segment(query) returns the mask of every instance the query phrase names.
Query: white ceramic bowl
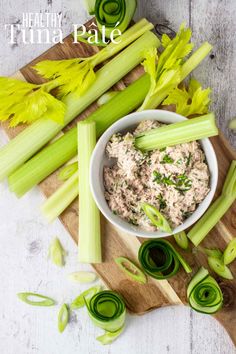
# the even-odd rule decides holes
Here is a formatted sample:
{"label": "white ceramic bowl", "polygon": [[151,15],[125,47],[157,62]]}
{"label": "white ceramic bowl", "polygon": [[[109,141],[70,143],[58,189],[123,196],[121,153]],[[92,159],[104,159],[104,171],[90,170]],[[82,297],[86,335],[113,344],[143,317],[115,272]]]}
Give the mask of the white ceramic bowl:
{"label": "white ceramic bowl", "polygon": [[[158,231],[150,232],[140,229],[140,228],[130,224],[118,216],[113,214],[106,201],[104,195],[103,172],[104,166],[111,165],[111,161],[109,161],[105,153],[106,146],[111,137],[115,133],[124,133],[133,130],[142,120],[156,120],[160,122],[168,124],[178,122],[186,119],[185,117],[169,111],[161,110],[148,110],[146,111],[133,113],[119,120],[110,127],[100,138],[95,148],[91,159],[90,172],[90,185],[93,196],[98,207],[103,214],[111,223],[125,232],[133,235],[148,238],[157,238],[167,236],[170,234]],[[210,192],[190,217],[185,220],[182,224],[173,230],[173,234],[185,230],[193,224],[202,216],[209,206],[213,198],[216,189],[218,177],[218,168],[216,156],[212,145],[208,139],[204,139],[200,141],[206,157],[210,172]]]}

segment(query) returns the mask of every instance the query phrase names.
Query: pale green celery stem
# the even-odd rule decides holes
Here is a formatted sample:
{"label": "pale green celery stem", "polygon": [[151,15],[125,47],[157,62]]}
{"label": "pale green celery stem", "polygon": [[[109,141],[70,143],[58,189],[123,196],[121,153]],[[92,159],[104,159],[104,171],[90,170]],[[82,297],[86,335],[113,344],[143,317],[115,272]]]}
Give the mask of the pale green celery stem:
{"label": "pale green celery stem", "polygon": [[229,170],[227,174],[226,180],[225,180],[222,192],[222,194],[229,195],[235,194],[236,192],[236,160],[233,160],[230,166]]}
{"label": "pale green celery stem", "polygon": [[91,156],[96,143],[96,126],[95,122],[88,122],[84,121],[77,124],[78,134],[78,153],[79,175],[79,244],[78,242],[79,250],[79,261],[83,263],[99,263],[102,261],[101,250],[101,239],[100,218],[100,214],[91,193],[89,181],[90,161]]}
{"label": "pale green celery stem", "polygon": [[201,139],[212,136],[218,135],[218,130],[215,123],[215,118],[213,113],[211,113],[206,115],[196,118],[190,120],[186,120],[159,128],[155,129],[136,137],[135,142],[136,147],[141,150],[148,151],[155,149],[158,149],[179,144]]}
{"label": "pale green celery stem", "polygon": [[138,22],[124,32],[121,36],[117,37],[116,37],[115,41],[121,43],[116,43],[110,42],[104,49],[97,53],[92,57],[92,62],[94,66],[95,66],[110,58],[111,56],[115,55],[120,51],[142,35],[146,32],[153,29],[154,27],[152,23],[143,18]]}
{"label": "pale green celery stem", "polygon": [[76,172],[60,187],[57,190],[52,196],[48,198],[41,208],[42,213],[46,217],[49,222],[51,222],[59,216],[73,201],[78,195],[78,172]]}
{"label": "pale green celery stem", "polygon": [[216,200],[210,207],[204,215],[194,226],[187,235],[194,245],[198,246],[201,242],[213,228],[217,223],[223,216],[231,206],[234,202],[236,198],[236,161],[232,161],[231,165],[226,178],[222,192],[221,196],[216,199]]}
{"label": "pale green celery stem", "polygon": [[104,66],[96,72],[96,79],[92,86],[87,90],[85,94],[79,97],[71,93],[63,100],[67,106],[64,125],[60,125],[47,118],[47,114],[43,117],[24,130],[0,150],[0,180],[2,180],[14,171],[33,155],[60,132],[62,128],[70,122],[105,92],[109,89],[143,60],[145,50],[151,47],[157,47],[161,44],[156,36],[150,32],[146,32],[132,44]]}
{"label": "pale green celery stem", "polygon": [[170,85],[163,89],[158,90],[155,94],[151,96],[149,100],[140,110],[147,109],[154,109],[159,106],[168,95],[171,90],[177,86],[196,68],[209,53],[212,49],[212,46],[207,42],[205,42],[198,48],[182,66],[180,71],[179,80],[177,80],[177,85]]}
{"label": "pale green celery stem", "polygon": [[195,246],[198,246],[202,241],[218,222],[223,216],[234,202],[236,197],[236,195],[232,196],[224,196],[222,195],[215,201],[200,220],[200,224],[199,222],[195,224],[197,226],[195,226],[191,229],[187,235],[188,237]]}

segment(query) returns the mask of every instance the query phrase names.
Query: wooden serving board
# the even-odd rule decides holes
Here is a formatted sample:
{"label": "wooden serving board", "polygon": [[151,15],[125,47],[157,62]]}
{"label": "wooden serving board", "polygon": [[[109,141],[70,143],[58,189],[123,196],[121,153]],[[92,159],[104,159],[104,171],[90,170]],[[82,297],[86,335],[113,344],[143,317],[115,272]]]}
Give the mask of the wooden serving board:
{"label": "wooden serving board", "polygon": [[[116,265],[113,259],[119,256],[124,256],[137,261],[137,252],[143,239],[139,239],[135,237],[124,234],[103,219],[102,222],[102,231],[103,263],[94,265],[93,267],[109,288],[117,291],[122,294],[130,311],[136,314],[143,314],[157,308],[170,305],[181,305],[187,303],[186,296],[186,287],[192,275],[187,274],[181,269],[177,275],[168,280],[157,281],[149,277],[147,285],[140,285],[126,278]],[[72,37],[68,36],[65,40],[63,45],[57,44],[32,62],[21,69],[14,77],[34,83],[41,83],[42,81],[35,73],[31,67],[39,61],[47,59],[60,59],[78,57],[86,57],[98,51],[98,48],[89,46],[85,44],[73,44]],[[214,317],[218,319],[226,329],[236,345],[236,280],[230,281],[228,281],[217,278],[218,281],[224,294],[224,308]],[[216,247],[223,250],[228,242],[236,235],[236,202],[203,242],[202,245],[206,247]],[[236,152],[232,150],[222,134],[219,136],[211,139],[217,155],[219,166],[219,180],[216,197],[221,190],[227,171],[231,161],[236,158]],[[70,206],[61,216],[61,221],[75,242],[77,242],[78,218],[78,201],[74,201]],[[206,257],[200,253],[196,254],[178,249],[192,266],[194,274],[201,265],[207,267]],[[57,171],[40,184],[40,188],[47,198],[59,187],[60,183],[57,178],[58,171]],[[142,68],[138,67],[121,80],[115,87],[115,89],[123,89],[142,74]],[[75,125],[77,121],[85,118],[97,107],[95,103],[73,121],[65,130]],[[5,123],[3,127],[10,139],[17,135],[24,127],[8,129]],[[236,261],[230,267],[233,274],[236,279]],[[173,242],[171,236],[168,241]]]}

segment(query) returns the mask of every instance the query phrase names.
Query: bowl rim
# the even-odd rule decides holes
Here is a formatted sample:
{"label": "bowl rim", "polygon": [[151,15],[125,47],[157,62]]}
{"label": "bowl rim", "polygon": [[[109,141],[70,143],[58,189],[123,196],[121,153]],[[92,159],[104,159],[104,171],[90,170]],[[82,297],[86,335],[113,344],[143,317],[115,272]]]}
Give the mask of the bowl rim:
{"label": "bowl rim", "polygon": [[128,131],[132,129],[132,126],[138,125],[140,121],[147,119],[156,120],[161,122],[172,123],[188,119],[172,111],[155,109],[132,113],[125,116],[114,123],[105,131],[98,141],[91,156],[90,165],[89,182],[92,195],[97,206],[106,219],[116,227],[128,234],[135,236],[147,238],[157,238],[169,236],[185,230],[194,224],[205,213],[213,199],[217,187],[218,179],[218,164],[215,151],[209,139],[207,138],[199,140],[202,148],[206,156],[208,167],[210,171],[210,190],[208,194],[198,206],[191,216],[185,220],[182,224],[175,228],[171,234],[166,232],[156,231],[152,232],[143,230],[129,223],[113,213],[106,202],[104,194],[103,177],[103,171],[105,156],[105,148],[110,138],[113,134],[127,130]]}

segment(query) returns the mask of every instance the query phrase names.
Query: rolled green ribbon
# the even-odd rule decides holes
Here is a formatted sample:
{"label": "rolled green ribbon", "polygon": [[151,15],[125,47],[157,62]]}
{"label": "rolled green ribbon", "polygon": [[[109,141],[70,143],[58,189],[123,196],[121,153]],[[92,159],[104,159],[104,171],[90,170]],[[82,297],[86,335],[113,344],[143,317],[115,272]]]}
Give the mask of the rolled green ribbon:
{"label": "rolled green ribbon", "polygon": [[116,332],[121,329],[124,325],[126,313],[126,309],[125,304],[122,298],[116,293],[108,290],[104,290],[94,295],[89,301],[85,300],[89,315],[95,325],[103,329],[107,332],[111,332],[112,333]]}
{"label": "rolled green ribbon", "polygon": [[188,300],[190,305],[195,311],[207,314],[212,314],[217,312],[222,307],[223,303],[223,295],[221,290],[218,284],[212,276],[210,276],[208,270],[203,267],[201,267],[197,273],[190,282],[187,289],[187,294]]}
{"label": "rolled green ribbon", "polygon": [[146,273],[152,277],[160,280],[169,278],[173,276],[177,273],[179,269],[181,264],[186,272],[189,273],[193,270],[191,268],[188,264],[178,252],[174,248],[168,241],[161,239],[157,239],[144,242],[140,247],[138,255],[139,261]]}
{"label": "rolled green ribbon", "polygon": [[[136,0],[96,0],[95,7],[95,14],[97,22],[98,27],[101,32],[103,26],[105,26],[105,33],[107,38],[110,38],[111,33],[114,29],[118,29],[123,33],[129,25],[132,19],[136,9],[137,4]],[[114,34],[114,38],[119,35],[118,31]]]}

